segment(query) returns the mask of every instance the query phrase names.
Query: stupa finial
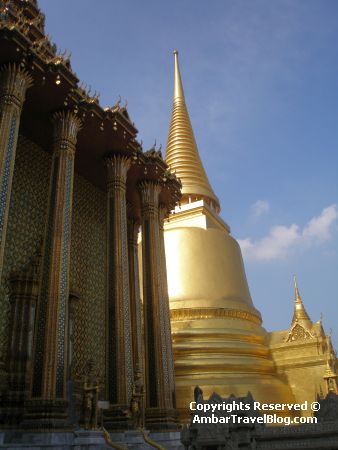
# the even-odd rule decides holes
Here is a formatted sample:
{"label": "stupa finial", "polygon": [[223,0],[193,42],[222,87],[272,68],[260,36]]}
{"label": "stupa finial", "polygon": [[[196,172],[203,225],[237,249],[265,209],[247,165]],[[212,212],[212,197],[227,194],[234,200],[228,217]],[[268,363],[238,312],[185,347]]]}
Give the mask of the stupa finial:
{"label": "stupa finial", "polygon": [[182,200],[191,197],[191,201],[204,199],[212,203],[218,212],[220,208],[218,199],[212,189],[200,158],[188,112],[185,100],[178,59],[178,51],[174,49],[174,86],[173,107],[167,145],[166,157],[166,161],[170,168],[182,182]]}
{"label": "stupa finial", "polygon": [[308,328],[312,326],[312,322],[308,314],[307,313],[301,298],[298,287],[296,275],[294,275],[294,280],[295,298],[294,313],[293,317],[292,324],[294,324],[298,322],[302,325]]}
{"label": "stupa finial", "polygon": [[295,295],[295,299],[296,303],[298,300],[298,302],[300,301],[301,303],[301,298],[299,292],[297,281],[297,278],[295,274],[294,276],[294,285]]}
{"label": "stupa finial", "polygon": [[174,84],[174,100],[180,98],[184,99],[184,94],[179,67],[178,56],[178,50],[174,50],[173,52],[174,56],[175,71]]}

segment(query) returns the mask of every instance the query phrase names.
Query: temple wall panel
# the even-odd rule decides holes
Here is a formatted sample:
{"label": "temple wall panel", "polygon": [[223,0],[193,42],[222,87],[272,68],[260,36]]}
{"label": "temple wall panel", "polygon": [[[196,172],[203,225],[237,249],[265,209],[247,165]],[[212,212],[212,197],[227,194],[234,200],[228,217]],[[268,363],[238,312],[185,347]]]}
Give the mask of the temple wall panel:
{"label": "temple wall panel", "polygon": [[[74,310],[73,351],[72,378],[81,378],[84,372],[86,363],[91,359],[94,364],[94,373],[104,381],[105,367],[105,302],[106,278],[105,271],[106,259],[105,255],[106,241],[106,194],[96,188],[81,176],[75,173],[71,238],[70,291],[75,291],[78,297]],[[51,156],[25,137],[20,134],[18,143],[9,216],[3,273],[0,289],[0,361],[6,359],[9,319],[9,274],[24,267],[37,250],[43,237],[48,196],[48,189],[51,166]]]}
{"label": "temple wall panel", "polygon": [[18,141],[10,207],[5,251],[4,264],[0,289],[0,356],[1,360],[5,357],[8,337],[9,301],[8,295],[9,286],[8,277],[11,272],[22,269],[36,251],[43,236],[48,194],[48,188],[51,157],[36,145],[20,134]]}
{"label": "temple wall panel", "polygon": [[79,297],[74,308],[74,344],[73,377],[78,378],[82,376],[88,359],[94,362],[94,373],[103,381],[105,374],[105,329],[106,259],[105,255],[106,247],[106,194],[96,188],[83,178],[75,173],[74,186],[74,193],[71,246],[71,258],[70,281],[71,290],[75,290]]}
{"label": "temple wall panel", "polygon": [[[306,340],[300,339],[298,341],[286,342],[288,334],[288,330],[284,330],[284,340],[281,331],[269,333],[271,355],[277,368],[277,372],[284,378],[290,387],[297,403],[302,403],[306,400],[309,402],[315,401],[318,395],[327,395],[326,383],[324,377],[326,370],[326,356],[322,349],[322,339],[316,338]],[[313,415],[309,407],[308,411],[302,411],[302,415]],[[271,344],[272,339],[279,339],[278,344]]]}

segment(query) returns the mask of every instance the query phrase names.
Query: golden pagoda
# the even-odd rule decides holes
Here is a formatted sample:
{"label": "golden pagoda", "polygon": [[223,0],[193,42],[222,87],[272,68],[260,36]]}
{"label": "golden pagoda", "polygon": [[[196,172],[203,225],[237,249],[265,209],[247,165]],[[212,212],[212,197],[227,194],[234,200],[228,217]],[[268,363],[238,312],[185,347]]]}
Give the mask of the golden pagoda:
{"label": "golden pagoda", "polygon": [[166,162],[182,183],[182,204],[176,207],[165,226],[165,242],[176,382],[177,406],[183,417],[187,414],[189,402],[193,400],[193,392],[196,385],[201,387],[206,397],[215,391],[222,396],[234,395],[245,396],[249,390],[257,401],[278,403],[295,401],[290,388],[278,375],[267,344],[267,333],[263,327],[260,313],[253,305],[246,278],[240,247],[230,233],[230,227],[220,218],[220,204],[210,184],[199,155],[185,100],[178,62],[178,52],[174,51],[175,73],[173,107],[167,146]]}
{"label": "golden pagoda", "polygon": [[326,395],[330,392],[338,393],[336,381],[337,377],[337,357],[331,341],[331,333],[326,334],[322,325],[322,318],[316,322],[312,321],[305,307],[300,294],[296,278],[294,276],[294,308],[293,317],[289,328],[268,333],[268,343],[272,358],[276,366],[277,373],[287,381],[297,403],[308,402],[308,409],[302,411],[302,415],[312,415],[310,403]]}

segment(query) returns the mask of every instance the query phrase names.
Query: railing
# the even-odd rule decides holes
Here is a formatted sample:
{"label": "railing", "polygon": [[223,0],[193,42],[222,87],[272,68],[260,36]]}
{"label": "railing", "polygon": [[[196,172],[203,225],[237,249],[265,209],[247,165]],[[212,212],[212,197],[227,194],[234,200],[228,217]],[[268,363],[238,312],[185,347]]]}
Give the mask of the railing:
{"label": "railing", "polygon": [[119,450],[128,450],[128,448],[124,446],[114,442],[112,440],[109,433],[108,432],[103,426],[102,428],[105,440],[108,445],[114,449]]}
{"label": "railing", "polygon": [[[111,437],[108,431],[102,426],[102,428],[105,440],[108,445],[114,449],[119,450],[128,450],[128,448],[122,445],[112,441]],[[144,429],[139,428],[138,430],[142,433],[145,442],[147,443],[154,448],[158,449],[159,450],[167,450],[163,447],[157,442],[151,439]]]}
{"label": "railing", "polygon": [[144,429],[140,429],[141,432],[145,441],[146,442],[153,447],[160,450],[167,450],[163,447],[157,442],[153,440],[147,435],[145,430]]}

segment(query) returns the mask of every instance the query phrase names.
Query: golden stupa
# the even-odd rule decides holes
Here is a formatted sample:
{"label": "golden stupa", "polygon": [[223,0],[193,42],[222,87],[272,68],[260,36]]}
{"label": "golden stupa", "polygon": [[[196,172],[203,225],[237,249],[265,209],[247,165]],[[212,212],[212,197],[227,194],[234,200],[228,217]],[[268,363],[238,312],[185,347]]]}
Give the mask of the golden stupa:
{"label": "golden stupa", "polygon": [[185,101],[178,61],[178,52],[174,51],[175,73],[173,107],[166,153],[166,161],[182,183],[182,203],[171,215],[165,226],[165,241],[176,381],[177,405],[183,418],[188,411],[189,402],[193,400],[193,392],[196,385],[201,387],[206,398],[214,391],[223,396],[234,395],[245,396],[249,390],[257,401],[278,403],[295,401],[290,388],[278,375],[267,344],[267,333],[263,327],[260,313],[254,306],[250,295],[239,245],[230,234],[230,228],[219,215],[220,209],[219,201],[210,184],[199,155]]}

